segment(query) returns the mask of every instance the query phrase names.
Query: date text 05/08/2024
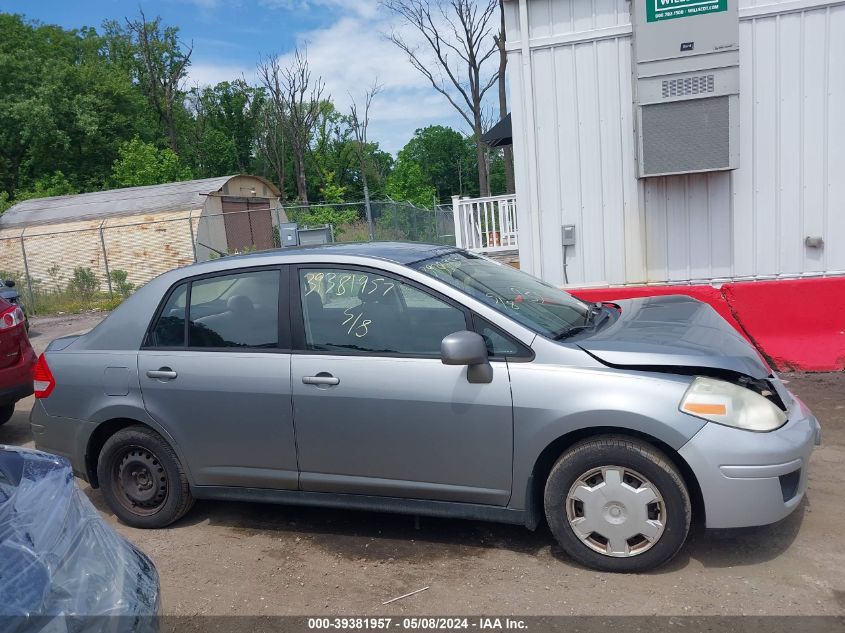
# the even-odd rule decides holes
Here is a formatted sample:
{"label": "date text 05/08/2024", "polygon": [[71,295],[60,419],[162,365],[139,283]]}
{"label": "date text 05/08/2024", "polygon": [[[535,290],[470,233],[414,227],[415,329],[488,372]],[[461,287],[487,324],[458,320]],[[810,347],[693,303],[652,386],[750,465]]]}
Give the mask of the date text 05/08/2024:
{"label": "date text 05/08/2024", "polygon": [[528,626],[524,620],[518,618],[504,617],[423,617],[398,618],[384,617],[346,617],[324,618],[308,618],[307,623],[308,630],[388,630],[392,629],[409,630],[483,630],[488,631],[527,630]]}

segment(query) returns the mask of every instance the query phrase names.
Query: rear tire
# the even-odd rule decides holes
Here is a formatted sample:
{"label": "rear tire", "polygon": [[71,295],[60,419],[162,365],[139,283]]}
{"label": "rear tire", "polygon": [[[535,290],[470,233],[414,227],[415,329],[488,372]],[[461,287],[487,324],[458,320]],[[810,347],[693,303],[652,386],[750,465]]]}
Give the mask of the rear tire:
{"label": "rear tire", "polygon": [[14,414],[15,404],[11,402],[11,404],[0,406],[0,425],[2,425],[9,421]]}
{"label": "rear tire", "polygon": [[552,468],[546,483],[544,497],[545,512],[550,529],[565,552],[581,565],[601,571],[631,573],[648,571],[666,563],[673,558],[685,542],[690,527],[691,505],[688,491],[678,470],[664,454],[651,444],[631,437],[606,435],[587,439],[577,443],[564,452]]}
{"label": "rear tire", "polygon": [[106,441],[99,456],[97,470],[98,479],[105,500],[117,517],[125,524],[139,528],[162,528],[178,520],[190,509],[194,502],[185,471],[171,446],[155,431],[143,426],[130,426],[117,432]]}

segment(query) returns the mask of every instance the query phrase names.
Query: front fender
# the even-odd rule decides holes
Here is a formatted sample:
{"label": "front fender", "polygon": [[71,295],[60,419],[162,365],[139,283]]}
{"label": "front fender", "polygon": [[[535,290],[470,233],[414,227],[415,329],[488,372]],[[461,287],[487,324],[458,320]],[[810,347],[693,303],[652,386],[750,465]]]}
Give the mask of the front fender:
{"label": "front fender", "polygon": [[701,429],[705,421],[680,412],[677,407],[692,378],[667,374],[630,373],[609,369],[584,369],[532,363],[514,364],[510,365],[514,410],[514,466],[513,489],[510,506],[516,509],[526,509],[529,481],[540,456],[561,438],[575,432],[579,438],[594,429],[598,434],[609,430],[630,431],[654,438],[677,450]]}

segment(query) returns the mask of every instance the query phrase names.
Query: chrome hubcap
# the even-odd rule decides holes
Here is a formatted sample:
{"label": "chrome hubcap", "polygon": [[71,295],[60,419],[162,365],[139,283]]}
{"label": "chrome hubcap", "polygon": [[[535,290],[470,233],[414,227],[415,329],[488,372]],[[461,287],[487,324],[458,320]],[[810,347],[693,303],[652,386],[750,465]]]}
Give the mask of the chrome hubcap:
{"label": "chrome hubcap", "polygon": [[643,553],[656,544],[662,535],[666,522],[666,509],[664,501],[658,489],[645,477],[633,470],[618,466],[606,466],[593,469],[585,473],[574,482],[567,496],[566,505],[567,518],[570,526],[578,538],[594,551],[613,557],[629,557]]}

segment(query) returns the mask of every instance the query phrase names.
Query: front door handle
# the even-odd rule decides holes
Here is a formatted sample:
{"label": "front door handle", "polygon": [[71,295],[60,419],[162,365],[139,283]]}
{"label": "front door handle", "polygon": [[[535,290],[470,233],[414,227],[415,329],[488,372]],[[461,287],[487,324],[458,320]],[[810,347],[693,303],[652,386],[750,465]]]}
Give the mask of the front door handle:
{"label": "front door handle", "polygon": [[333,386],[338,385],[340,381],[339,378],[335,377],[328,373],[322,372],[314,376],[304,376],[301,381],[305,384],[323,386]]}
{"label": "front door handle", "polygon": [[168,367],[162,367],[157,370],[148,370],[146,373],[147,377],[155,379],[164,380],[171,380],[177,378],[177,372]]}

